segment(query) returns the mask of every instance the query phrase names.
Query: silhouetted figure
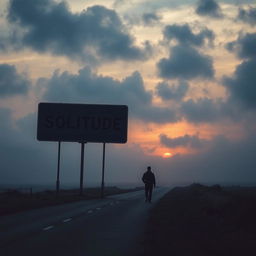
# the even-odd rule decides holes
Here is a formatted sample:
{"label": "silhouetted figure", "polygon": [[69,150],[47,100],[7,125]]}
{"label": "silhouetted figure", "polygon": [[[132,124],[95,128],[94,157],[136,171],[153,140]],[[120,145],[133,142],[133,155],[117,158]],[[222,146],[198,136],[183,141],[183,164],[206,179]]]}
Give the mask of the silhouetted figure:
{"label": "silhouetted figure", "polygon": [[156,183],[155,180],[155,176],[153,172],[151,171],[151,167],[149,166],[148,165],[147,170],[143,175],[142,180],[144,182],[145,186],[145,202],[151,202],[152,197],[153,185],[155,188]]}

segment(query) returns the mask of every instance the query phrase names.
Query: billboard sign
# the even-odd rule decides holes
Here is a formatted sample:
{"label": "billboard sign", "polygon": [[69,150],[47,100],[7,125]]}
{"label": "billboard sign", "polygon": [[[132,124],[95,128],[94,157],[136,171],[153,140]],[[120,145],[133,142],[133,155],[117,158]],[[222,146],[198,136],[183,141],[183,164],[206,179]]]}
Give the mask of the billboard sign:
{"label": "billboard sign", "polygon": [[57,103],[39,103],[38,108],[37,139],[40,141],[55,141],[78,142],[88,142],[111,143],[126,143],[127,139],[128,113],[128,107],[124,105],[77,104]]}

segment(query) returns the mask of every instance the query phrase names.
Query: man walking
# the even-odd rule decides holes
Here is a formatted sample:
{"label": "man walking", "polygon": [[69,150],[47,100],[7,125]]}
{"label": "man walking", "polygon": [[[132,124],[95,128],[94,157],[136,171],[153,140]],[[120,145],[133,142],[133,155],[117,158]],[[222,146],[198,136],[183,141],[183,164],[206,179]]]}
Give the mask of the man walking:
{"label": "man walking", "polygon": [[151,202],[153,187],[154,185],[154,188],[156,184],[155,180],[155,176],[153,172],[151,171],[151,167],[149,166],[148,165],[147,170],[143,175],[142,180],[144,182],[145,186],[145,202]]}

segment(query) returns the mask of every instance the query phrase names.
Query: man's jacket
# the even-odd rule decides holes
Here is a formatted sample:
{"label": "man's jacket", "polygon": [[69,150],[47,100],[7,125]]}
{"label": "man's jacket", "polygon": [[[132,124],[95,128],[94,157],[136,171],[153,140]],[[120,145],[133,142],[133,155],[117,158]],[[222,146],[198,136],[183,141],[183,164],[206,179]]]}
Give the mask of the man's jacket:
{"label": "man's jacket", "polygon": [[148,171],[144,173],[142,179],[143,182],[147,185],[154,185],[155,187],[155,178],[154,174],[150,171]]}

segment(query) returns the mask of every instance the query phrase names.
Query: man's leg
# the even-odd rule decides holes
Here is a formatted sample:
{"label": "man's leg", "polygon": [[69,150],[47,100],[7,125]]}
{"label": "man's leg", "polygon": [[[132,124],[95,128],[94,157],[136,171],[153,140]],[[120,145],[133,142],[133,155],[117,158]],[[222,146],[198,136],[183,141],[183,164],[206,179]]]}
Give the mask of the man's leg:
{"label": "man's leg", "polygon": [[146,183],[145,185],[145,202],[149,201],[148,200],[148,187]]}
{"label": "man's leg", "polygon": [[148,201],[151,202],[152,196],[153,185],[150,185],[148,191]]}
{"label": "man's leg", "polygon": [[150,193],[150,185],[146,184],[145,187],[145,191],[146,201],[145,199],[146,202],[149,201]]}

